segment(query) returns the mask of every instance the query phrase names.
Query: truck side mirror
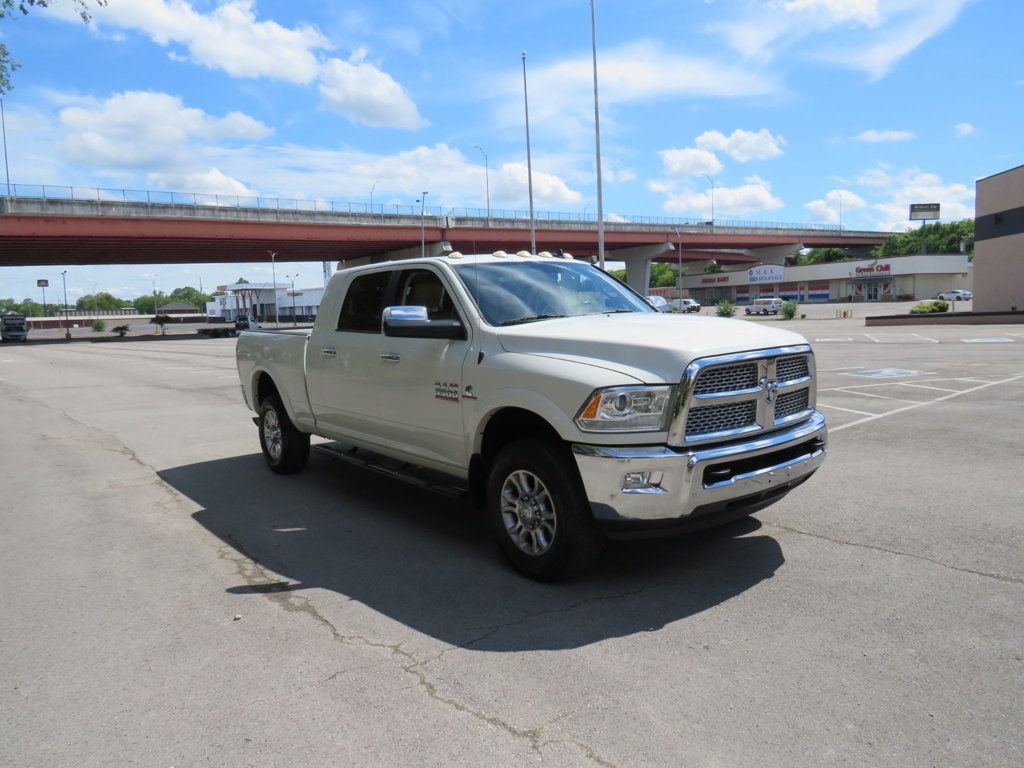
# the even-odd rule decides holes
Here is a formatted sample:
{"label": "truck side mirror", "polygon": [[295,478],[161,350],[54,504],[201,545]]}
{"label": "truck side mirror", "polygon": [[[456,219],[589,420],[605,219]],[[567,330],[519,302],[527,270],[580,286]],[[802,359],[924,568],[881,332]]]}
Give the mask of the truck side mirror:
{"label": "truck side mirror", "polygon": [[445,319],[429,320],[427,307],[404,305],[384,308],[382,316],[382,327],[385,336],[408,338],[466,339],[466,330],[458,319]]}

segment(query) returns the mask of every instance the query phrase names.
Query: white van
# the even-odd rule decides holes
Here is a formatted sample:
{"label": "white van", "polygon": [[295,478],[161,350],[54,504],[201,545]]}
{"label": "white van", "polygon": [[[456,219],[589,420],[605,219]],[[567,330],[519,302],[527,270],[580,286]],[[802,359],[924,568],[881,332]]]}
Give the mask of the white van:
{"label": "white van", "polygon": [[767,298],[758,298],[753,300],[750,305],[745,308],[745,313],[748,315],[760,314],[761,315],[777,315],[783,303],[781,299],[771,297]]}

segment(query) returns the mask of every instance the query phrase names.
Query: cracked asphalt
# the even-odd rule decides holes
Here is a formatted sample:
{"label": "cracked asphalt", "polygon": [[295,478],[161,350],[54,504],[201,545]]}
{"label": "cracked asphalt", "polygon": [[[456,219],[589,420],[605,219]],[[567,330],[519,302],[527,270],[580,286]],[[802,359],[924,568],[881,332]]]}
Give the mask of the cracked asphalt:
{"label": "cracked asphalt", "polygon": [[752,519],[681,539],[609,545],[592,571],[564,585],[539,585],[518,577],[503,563],[486,527],[469,506],[376,477],[315,453],[304,474],[278,478],[263,467],[253,425],[237,391],[232,340],[177,338],[0,347],[0,425],[5,459],[0,468],[0,766],[525,766],[1018,766],[1024,764],[1024,326],[947,326],[909,331],[820,318],[790,323],[816,345],[821,407],[832,425],[829,459],[816,477]]}

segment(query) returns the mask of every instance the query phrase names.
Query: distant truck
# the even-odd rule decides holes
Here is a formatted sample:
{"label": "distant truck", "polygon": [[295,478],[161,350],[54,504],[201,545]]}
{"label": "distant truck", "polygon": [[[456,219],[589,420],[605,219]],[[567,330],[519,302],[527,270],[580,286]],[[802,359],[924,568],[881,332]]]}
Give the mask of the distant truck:
{"label": "distant truck", "polygon": [[231,323],[213,323],[202,326],[196,329],[197,334],[211,338],[235,337],[239,331],[246,330],[257,330],[262,327],[258,321],[252,317],[239,317]]}
{"label": "distant truck", "polygon": [[0,319],[0,338],[3,342],[14,341],[27,342],[28,330],[27,318],[23,315],[15,313],[4,313]]}

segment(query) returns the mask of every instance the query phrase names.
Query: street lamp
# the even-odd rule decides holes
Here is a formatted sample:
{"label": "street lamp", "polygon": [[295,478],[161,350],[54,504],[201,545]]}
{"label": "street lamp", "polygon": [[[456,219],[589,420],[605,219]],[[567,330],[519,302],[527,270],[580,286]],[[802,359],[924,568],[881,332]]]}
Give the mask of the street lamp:
{"label": "street lamp", "polygon": [[483,156],[485,167],[485,184],[486,194],[487,216],[488,222],[490,222],[491,214],[489,192],[489,173],[488,156],[481,146],[475,144],[475,148],[479,150]]}
{"label": "street lamp", "polygon": [[68,326],[67,315],[67,307],[68,305],[67,298],[66,279],[67,269],[61,272],[62,277],[64,300],[63,324],[64,326],[66,340],[70,342],[71,336]]}
{"label": "street lamp", "polygon": [[293,326],[297,326],[297,320],[295,300],[295,285],[294,281],[297,276],[298,278],[298,273],[292,275],[286,275],[286,277],[290,279],[291,283],[292,312],[293,318]]}
{"label": "street lamp", "polygon": [[424,223],[425,201],[428,191],[421,192],[421,198],[417,201],[421,203],[421,258],[425,258],[425,234]]}
{"label": "street lamp", "polygon": [[672,230],[675,232],[677,239],[677,253],[678,265],[677,269],[678,275],[678,281],[677,286],[678,290],[678,294],[677,298],[682,298],[683,274],[682,256],[681,237],[681,232],[677,227]]}
{"label": "street lamp", "polygon": [[714,210],[714,196],[715,184],[713,178],[706,173],[701,175],[708,179],[711,185],[711,223],[712,229],[714,226],[715,215]]}
{"label": "street lamp", "polygon": [[591,0],[593,72],[595,126],[595,138],[597,194],[598,244],[599,266],[603,272],[605,265],[605,244],[603,211],[601,154],[598,93],[598,82],[595,3]]}
{"label": "street lamp", "polygon": [[530,140],[528,98],[527,80],[526,73],[526,63],[527,53],[524,49],[521,54],[522,58],[523,77],[524,105],[526,132],[526,140],[528,175],[529,210],[530,214],[530,223],[531,253],[536,253],[536,234],[534,212],[534,206],[532,176],[532,162]]}
{"label": "street lamp", "polygon": [[371,186],[370,195],[370,214],[373,215],[373,196],[375,187],[379,180],[375,180]]}
{"label": "street lamp", "polygon": [[272,276],[274,305],[274,311],[275,327],[279,328],[277,291],[276,278],[276,252],[267,250],[267,253],[270,255],[272,264]]}

